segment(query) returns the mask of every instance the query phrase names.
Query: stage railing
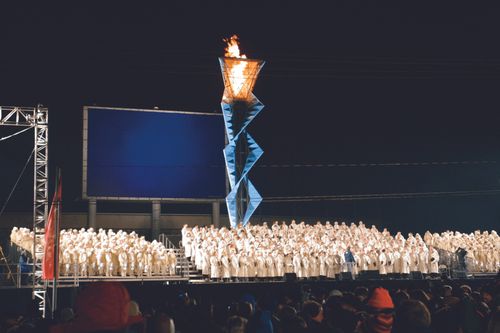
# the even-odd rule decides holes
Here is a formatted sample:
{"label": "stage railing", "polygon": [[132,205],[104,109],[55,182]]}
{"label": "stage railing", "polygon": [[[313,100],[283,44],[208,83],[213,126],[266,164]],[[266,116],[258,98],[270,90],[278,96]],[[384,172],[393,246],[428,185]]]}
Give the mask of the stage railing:
{"label": "stage railing", "polygon": [[451,272],[462,272],[472,274],[481,272],[476,260],[472,258],[466,256],[463,263],[459,258],[459,257],[455,252],[451,252],[440,248],[436,248],[440,257],[439,262],[439,266],[443,265],[447,267]]}

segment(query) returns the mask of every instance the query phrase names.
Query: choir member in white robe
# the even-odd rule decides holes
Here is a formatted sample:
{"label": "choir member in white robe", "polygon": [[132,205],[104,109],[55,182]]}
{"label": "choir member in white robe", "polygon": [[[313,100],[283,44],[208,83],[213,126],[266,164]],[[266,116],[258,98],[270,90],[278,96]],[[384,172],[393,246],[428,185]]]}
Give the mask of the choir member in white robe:
{"label": "choir member in white robe", "polygon": [[393,270],[394,276],[397,277],[401,274],[401,256],[400,252],[398,248],[397,248],[392,252],[393,258],[394,267]]}
{"label": "choir member in white robe", "polygon": [[89,276],[88,275],[88,270],[87,253],[85,249],[83,248],[84,249],[80,249],[79,254],[80,270],[79,275],[83,277]]}
{"label": "choir member in white robe", "polygon": [[431,246],[429,248],[429,266],[428,264],[430,276],[435,276],[439,274],[439,254],[437,250]]}
{"label": "choir member in white robe", "polygon": [[135,248],[129,248],[128,253],[128,260],[129,262],[128,267],[128,271],[129,271],[128,275],[133,276],[135,276],[136,272],[137,259],[136,258],[136,253],[134,249]]}
{"label": "choir member in white robe", "polygon": [[285,269],[285,261],[283,253],[281,251],[277,253],[275,257],[276,275],[275,275],[278,279],[282,279],[284,277]]}
{"label": "choir member in white robe", "polygon": [[207,249],[203,252],[202,261],[202,274],[206,280],[209,276],[211,271],[210,266],[210,254]]}
{"label": "choir member in white robe", "polygon": [[410,275],[411,267],[411,262],[412,260],[408,249],[404,249],[401,255],[401,273],[404,277],[408,277],[409,273]]}
{"label": "choir member in white robe", "polygon": [[310,259],[308,254],[304,252],[301,254],[302,268],[302,272],[303,278],[307,278],[306,279],[310,277]]}
{"label": "choir member in white robe", "polygon": [[293,259],[293,258],[292,254],[288,253],[284,256],[285,273],[287,274],[292,273],[294,272]]}
{"label": "choir member in white robe", "polygon": [[419,269],[419,254],[417,249],[413,248],[412,248],[409,253],[411,260],[411,264],[410,271],[413,272],[418,271]]}
{"label": "choir member in white robe", "polygon": [[379,273],[382,276],[380,277],[384,277],[387,275],[386,266],[387,262],[386,260],[385,249],[382,249],[380,252],[378,257]]}
{"label": "choir member in white robe", "polygon": [[177,262],[177,258],[175,253],[171,248],[169,251],[168,249],[168,254],[167,254],[169,266],[169,275],[175,275],[176,273]]}
{"label": "choir member in white robe", "polygon": [[274,259],[272,256],[272,252],[271,254],[270,252],[265,255],[266,271],[266,277],[269,279],[273,279],[275,276],[275,270],[276,272],[275,266]]}
{"label": "choir member in white robe", "polygon": [[[254,274],[252,277],[253,271],[254,273],[253,266],[251,269],[249,263],[249,258],[253,258],[253,255],[249,255],[248,258],[245,252],[241,252],[239,255],[239,280],[242,281],[248,281],[249,278],[252,278],[253,281]],[[253,265],[253,260],[252,262],[252,267]]]}
{"label": "choir member in white robe", "polygon": [[203,256],[202,245],[201,243],[197,245],[196,248],[195,253],[196,251],[195,257],[195,261],[194,259],[196,269],[198,270],[202,270],[202,264]]}
{"label": "choir member in white robe", "polygon": [[233,281],[238,281],[239,275],[239,257],[235,250],[234,249],[230,251],[231,269],[231,276]]}
{"label": "choir member in white robe", "polygon": [[247,260],[247,276],[250,281],[254,281],[257,277],[257,263],[256,252],[252,251],[248,253]]}
{"label": "choir member in white robe", "polygon": [[310,274],[310,278],[314,278],[315,279],[319,278],[319,260],[316,253],[312,253],[312,254],[309,258],[310,262],[309,263],[310,268],[309,270]]}
{"label": "choir member in white robe", "polygon": [[387,266],[386,264],[387,275],[391,278],[393,278],[394,272],[394,254],[393,250],[387,250],[387,248],[385,253],[386,255]]}
{"label": "choir member in white robe", "polygon": [[185,257],[189,260],[191,259],[192,253],[192,233],[189,231],[187,231],[185,236],[183,240],[183,244],[185,253]]}
{"label": "choir member in white robe", "polygon": [[373,250],[369,253],[370,259],[370,266],[369,270],[374,271],[379,271],[379,256],[377,251]]}
{"label": "choir member in white robe", "polygon": [[353,276],[357,276],[361,270],[361,264],[362,266],[361,257],[358,253],[358,250],[355,249],[355,253],[353,255],[355,262],[354,266],[353,267]]}
{"label": "choir member in white robe", "polygon": [[329,279],[335,279],[335,275],[334,258],[332,254],[330,253],[331,254],[327,254],[325,258],[326,270],[326,277]]}
{"label": "choir member in white robe", "polygon": [[319,255],[319,275],[321,279],[322,279],[326,278],[327,274],[327,270],[326,255],[324,251],[321,251]]}
{"label": "choir member in white robe", "polygon": [[418,271],[419,271],[423,274],[428,274],[428,263],[429,259],[428,258],[428,254],[425,248],[420,248],[418,256],[419,256],[419,258]]}
{"label": "choir member in white robe", "polygon": [[210,256],[210,276],[213,282],[214,281],[218,281],[220,278],[220,262],[217,256],[215,251],[214,250]]}
{"label": "choir member in white robe", "polygon": [[125,249],[121,249],[119,252],[118,256],[119,264],[119,270],[120,274],[122,277],[126,277],[127,276],[128,268],[128,257],[127,253]]}
{"label": "choir member in white robe", "polygon": [[223,280],[227,282],[230,280],[231,276],[231,264],[228,256],[226,252],[225,251],[222,253],[221,260],[222,276]]}
{"label": "choir member in white robe", "polygon": [[343,267],[345,266],[345,258],[342,251],[340,249],[339,251],[335,251],[333,254],[333,270],[335,277],[339,276],[342,271],[343,271]]}
{"label": "choir member in white robe", "polygon": [[300,279],[303,278],[302,263],[301,257],[298,251],[295,251],[293,255],[293,260],[294,272],[296,275],[296,277]]}
{"label": "choir member in white robe", "polygon": [[257,273],[256,275],[259,280],[262,280],[266,278],[267,276],[266,260],[263,252],[257,252],[256,255],[255,259],[256,263]]}

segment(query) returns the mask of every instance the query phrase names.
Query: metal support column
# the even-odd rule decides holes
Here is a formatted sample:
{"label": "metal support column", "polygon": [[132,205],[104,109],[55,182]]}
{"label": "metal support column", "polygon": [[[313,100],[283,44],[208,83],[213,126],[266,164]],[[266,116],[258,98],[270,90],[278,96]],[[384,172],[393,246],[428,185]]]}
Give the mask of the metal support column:
{"label": "metal support column", "polygon": [[32,295],[34,300],[38,300],[39,309],[45,318],[45,302],[47,285],[42,279],[43,242],[45,231],[45,225],[48,213],[48,109],[39,105],[33,108],[17,107],[8,106],[4,107],[0,106],[0,126],[7,126],[30,127],[34,128],[34,162],[33,213],[33,229],[34,237],[32,254],[33,260],[33,290]]}
{"label": "metal support column", "polygon": [[88,204],[88,227],[91,228],[96,229],[96,223],[97,205],[97,201],[94,199],[89,199]]}
{"label": "metal support column", "polygon": [[152,214],[151,235],[153,240],[158,240],[159,235],[160,231],[160,223],[161,209],[161,205],[160,201],[153,201],[152,204]]}
{"label": "metal support column", "polygon": [[212,201],[212,224],[215,226],[213,227],[219,228],[220,224],[220,204],[218,201],[214,201],[213,203]]}
{"label": "metal support column", "polygon": [[42,265],[44,249],[42,241],[45,237],[45,226],[48,214],[48,119],[48,110],[37,105],[35,113],[35,138],[34,142],[35,146],[34,173],[34,204],[33,229],[34,235],[33,268],[33,298],[39,300],[39,309],[42,313],[42,315],[45,319],[46,307],[46,295],[47,283],[42,280]]}

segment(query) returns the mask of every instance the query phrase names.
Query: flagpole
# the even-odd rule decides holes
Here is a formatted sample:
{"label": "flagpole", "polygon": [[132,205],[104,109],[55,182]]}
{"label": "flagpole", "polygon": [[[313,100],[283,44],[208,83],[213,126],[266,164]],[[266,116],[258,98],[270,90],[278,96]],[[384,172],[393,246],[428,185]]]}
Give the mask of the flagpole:
{"label": "flagpole", "polygon": [[[55,319],[55,314],[57,307],[57,290],[59,267],[59,239],[60,215],[61,202],[62,198],[58,195],[56,195],[56,213],[54,233],[54,259],[53,272],[54,270],[53,279],[52,298],[51,311],[51,315],[52,319]],[[61,169],[57,167],[56,184],[56,194],[59,190],[61,178]]]}

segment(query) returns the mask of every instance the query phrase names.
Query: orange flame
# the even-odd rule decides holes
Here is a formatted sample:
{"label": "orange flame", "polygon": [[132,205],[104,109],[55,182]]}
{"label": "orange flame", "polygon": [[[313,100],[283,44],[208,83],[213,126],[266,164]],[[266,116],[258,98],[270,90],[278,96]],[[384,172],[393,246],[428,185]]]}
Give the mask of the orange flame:
{"label": "orange flame", "polygon": [[[239,61],[234,63],[234,65],[229,68],[229,78],[232,89],[233,96],[238,96],[245,83],[246,79],[244,74],[247,66],[247,61]],[[240,53],[239,44],[237,35],[234,35],[229,38],[226,38],[222,40],[227,43],[227,47],[225,49],[225,57],[246,59],[246,55]]]}
{"label": "orange flame", "polygon": [[238,39],[239,39],[237,35],[234,35],[229,38],[226,38],[222,40],[227,43],[227,47],[225,49],[225,57],[240,58],[246,58],[246,55],[242,54],[240,56],[239,44]]}

